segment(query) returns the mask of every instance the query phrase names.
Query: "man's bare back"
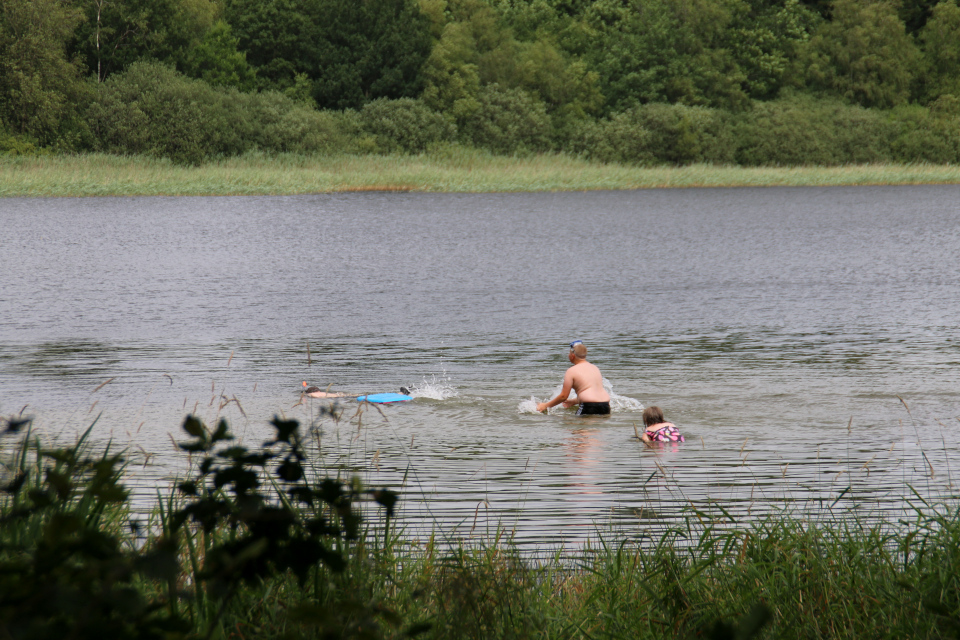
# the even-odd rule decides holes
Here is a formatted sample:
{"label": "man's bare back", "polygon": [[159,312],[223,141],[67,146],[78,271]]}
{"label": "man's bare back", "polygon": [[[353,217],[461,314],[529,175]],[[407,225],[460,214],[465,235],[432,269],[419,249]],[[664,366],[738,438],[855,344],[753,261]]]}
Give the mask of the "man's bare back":
{"label": "man's bare back", "polygon": [[[589,410],[585,413],[607,414],[610,412],[609,403],[610,398],[603,386],[602,374],[596,366],[586,360],[586,348],[579,340],[571,344],[571,349],[568,357],[572,365],[565,373],[561,392],[551,400],[537,405],[537,411],[545,411],[551,407],[562,403],[566,409],[577,404],[581,405],[580,414],[584,409],[586,405]],[[577,393],[575,398],[569,399],[570,391]]]}
{"label": "man's bare back", "polygon": [[567,369],[564,378],[565,387],[568,377],[572,388],[577,398],[565,401],[564,406],[570,406],[584,402],[609,402],[610,398],[603,386],[602,375],[598,367],[587,361],[583,360]]}

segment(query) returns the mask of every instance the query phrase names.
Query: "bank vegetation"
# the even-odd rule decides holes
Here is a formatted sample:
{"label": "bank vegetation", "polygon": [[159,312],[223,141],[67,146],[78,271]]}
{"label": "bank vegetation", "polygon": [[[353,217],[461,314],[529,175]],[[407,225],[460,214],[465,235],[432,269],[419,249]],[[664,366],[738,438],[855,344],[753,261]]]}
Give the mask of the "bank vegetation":
{"label": "bank vegetation", "polygon": [[835,167],[744,167],[703,164],[642,167],[627,164],[593,162],[561,154],[543,154],[524,156],[500,156],[470,148],[452,146],[417,155],[314,155],[288,154],[269,155],[256,152],[192,166],[150,156],[118,156],[102,154],[0,157],[0,197],[170,196],[287,195],[353,191],[489,192],[575,191],[587,190],[704,187],[840,186],[960,184],[960,165],[900,164],[851,165]]}
{"label": "bank vegetation", "polygon": [[960,157],[960,5],[956,0],[453,0],[110,0],[0,0],[0,154],[17,155],[94,153],[168,159],[181,165],[198,165],[246,155],[383,156],[435,154],[453,146],[506,157],[547,156],[634,167],[707,165],[752,167],[835,166],[874,164],[958,164]]}

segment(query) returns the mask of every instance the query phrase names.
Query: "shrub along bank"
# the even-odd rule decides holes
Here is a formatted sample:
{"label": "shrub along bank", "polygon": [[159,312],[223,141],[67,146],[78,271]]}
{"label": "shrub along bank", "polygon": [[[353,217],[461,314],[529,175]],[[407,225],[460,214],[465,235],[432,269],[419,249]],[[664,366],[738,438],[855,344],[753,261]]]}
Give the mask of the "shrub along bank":
{"label": "shrub along bank", "polygon": [[160,490],[154,520],[147,526],[131,522],[122,456],[110,451],[93,452],[83,441],[69,448],[47,448],[29,435],[29,421],[16,417],[4,421],[5,436],[27,432],[5,461],[0,512],[0,633],[7,638],[587,638],[664,638],[955,637],[960,630],[960,518],[956,506],[923,505],[909,522],[868,525],[848,516],[811,521],[782,515],[751,523],[719,522],[707,514],[693,513],[684,527],[666,528],[652,540],[600,544],[595,549],[533,562],[500,537],[473,545],[407,540],[397,533],[396,493],[361,487],[359,481],[323,478],[311,469],[297,422],[274,419],[275,437],[255,451],[235,445],[224,421],[211,430],[191,416],[183,424],[189,440],[179,446],[199,459],[189,476],[169,492]]}
{"label": "shrub along bank", "polygon": [[117,154],[147,154],[190,163],[257,150],[269,153],[419,153],[443,143],[455,142],[504,155],[554,151],[599,161],[642,165],[710,163],[750,166],[837,165],[856,163],[960,163],[960,103],[946,99],[927,107],[915,105],[884,111],[799,95],[753,105],[751,109],[736,114],[715,108],[656,103],[639,106],[606,118],[580,120],[558,131],[540,103],[531,100],[522,92],[493,85],[482,91],[476,112],[460,127],[416,98],[378,99],[357,110],[319,111],[276,92],[246,94],[230,88],[216,88],[157,64],[140,63],[101,84],[86,113],[95,150]]}
{"label": "shrub along bank", "polygon": [[[148,155],[190,165],[256,151],[265,153],[342,154],[418,154],[452,142],[501,155],[524,155],[547,152],[570,154],[587,160],[645,166],[707,163],[748,166],[837,165],[871,163],[960,163],[960,102],[947,95],[928,106],[909,105],[883,110],[800,94],[790,95],[734,112],[713,107],[660,103],[643,104],[605,117],[560,121],[546,113],[544,104],[520,90],[490,84],[481,90],[471,117],[457,122],[417,98],[376,99],[355,110],[319,110],[280,92],[249,93],[188,78],[169,67],[155,63],[137,63],[91,88],[88,103],[82,115],[82,148],[117,155]],[[36,153],[39,145],[23,136],[0,135],[0,153]]]}

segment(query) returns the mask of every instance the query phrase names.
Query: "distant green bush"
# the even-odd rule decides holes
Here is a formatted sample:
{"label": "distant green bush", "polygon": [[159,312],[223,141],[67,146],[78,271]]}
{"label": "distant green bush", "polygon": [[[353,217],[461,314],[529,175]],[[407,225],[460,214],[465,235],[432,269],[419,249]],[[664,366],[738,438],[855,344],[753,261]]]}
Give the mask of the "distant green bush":
{"label": "distant green bush", "polygon": [[879,111],[832,101],[818,100],[801,95],[776,101],[755,103],[753,110],[739,115],[732,131],[737,144],[736,163],[748,166],[838,165],[856,163],[886,162],[892,159],[891,145],[897,133],[897,127]]}
{"label": "distant green bush", "polygon": [[[568,119],[557,129],[543,101],[523,89],[492,84],[479,88],[476,105],[454,123],[451,116],[434,110],[418,99],[378,99],[358,110],[318,111],[307,103],[278,92],[246,93],[185,77],[168,66],[140,62],[88,89],[93,97],[85,112],[86,145],[96,151],[126,155],[144,154],[190,164],[247,153],[418,153],[456,142],[495,154],[510,155],[562,150],[592,160],[647,166],[703,163],[760,166],[836,165],[893,162],[960,163],[960,101],[951,95],[942,96],[929,106],[903,105],[892,110],[881,110],[800,94],[769,102],[755,102],[750,109],[735,113],[716,108],[659,103],[640,105],[600,120]],[[39,145],[25,136],[0,135],[0,153],[34,153]]]}
{"label": "distant green bush", "polygon": [[359,123],[364,133],[373,136],[376,151],[391,152],[421,153],[438,143],[451,142],[456,138],[456,126],[441,114],[429,108],[420,100],[405,98],[391,100],[383,98],[373,101],[365,105],[359,113]]}
{"label": "distant green bush", "polygon": [[905,106],[894,110],[889,117],[899,126],[899,133],[892,143],[891,152],[894,160],[902,162],[927,162],[939,164],[955,163],[960,162],[960,112],[953,112],[951,100],[952,96],[942,96],[930,109],[916,105]]}
{"label": "distant green bush", "polygon": [[734,161],[734,146],[727,115],[723,111],[709,108],[655,103],[641,106],[613,116],[606,120],[586,124],[568,143],[568,149],[574,153],[605,162],[617,162],[640,165],[709,163],[728,164]]}
{"label": "distant green bush", "polygon": [[14,135],[0,129],[0,154],[7,155],[33,155],[45,152],[38,145],[37,141],[30,138],[24,135]]}
{"label": "distant green bush", "polygon": [[725,111],[701,107],[692,107],[683,105],[649,104],[635,109],[625,114],[635,122],[649,131],[651,135],[650,143],[652,151],[658,161],[673,164],[710,163],[725,164],[733,161],[732,144]]}
{"label": "distant green bush", "polygon": [[614,162],[639,165],[650,165],[655,163],[655,158],[650,149],[650,142],[652,135],[648,130],[622,117],[614,117],[606,120],[586,120],[566,129],[564,138],[561,143],[562,148],[569,153],[591,160],[610,163]]}
{"label": "distant green bush", "polygon": [[343,125],[342,117],[337,112],[318,111],[277,92],[267,92],[258,94],[238,94],[238,117],[247,114],[249,129],[244,132],[254,144],[242,151],[253,149],[272,153],[285,152],[312,153],[324,153],[336,151],[352,150],[353,141]]}
{"label": "distant green bush", "polygon": [[594,160],[640,165],[705,163],[756,166],[840,165],[892,162],[926,162],[942,164],[960,162],[960,103],[951,96],[944,96],[929,108],[913,105],[887,111],[851,105],[839,101],[795,95],[776,101],[755,103],[752,109],[736,114],[717,109],[663,104],[643,105],[598,121],[583,121],[560,144],[565,151]]}
{"label": "distant green bush", "polygon": [[93,150],[121,154],[143,154],[169,158],[177,162],[196,164],[212,157],[237,155],[254,150],[269,152],[321,152],[341,149],[349,144],[334,114],[319,112],[276,92],[256,94],[244,93],[230,87],[213,87],[202,81],[190,79],[163,65],[152,63],[136,63],[123,73],[113,76],[97,87],[96,97],[86,110],[86,117],[94,136]]}
{"label": "distant green bush", "polygon": [[551,149],[552,123],[543,102],[521,89],[506,89],[495,83],[481,88],[477,97],[479,107],[460,123],[459,128],[463,142],[500,154],[511,154],[547,151]]}

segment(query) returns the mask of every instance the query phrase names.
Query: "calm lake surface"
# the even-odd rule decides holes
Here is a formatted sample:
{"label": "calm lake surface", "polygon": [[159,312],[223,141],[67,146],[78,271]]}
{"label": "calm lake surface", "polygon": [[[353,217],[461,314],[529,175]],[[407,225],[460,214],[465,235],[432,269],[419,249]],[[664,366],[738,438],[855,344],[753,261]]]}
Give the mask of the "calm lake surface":
{"label": "calm lake surface", "polygon": [[[49,438],[72,439],[95,420],[94,439],[121,443],[135,454],[129,480],[144,501],[184,466],[171,441],[189,411],[211,422],[224,415],[245,443],[256,446],[269,432],[266,422],[276,413],[314,425],[318,465],[403,490],[401,523],[412,533],[436,529],[451,537],[487,535],[502,526],[523,544],[575,546],[611,528],[633,537],[673,522],[689,506],[741,519],[785,505],[817,513],[898,514],[914,487],[923,496],[946,496],[960,466],[960,186],[708,189],[540,194],[341,194],[292,197],[0,199],[0,414],[33,414],[37,431]],[[558,390],[572,339],[582,339],[613,389],[617,410],[608,418],[578,418],[564,410],[536,415],[531,399],[547,400]],[[321,401],[298,402],[301,380],[350,393],[414,390],[415,401],[357,414],[357,402],[344,402],[340,421],[318,417]],[[656,404],[681,428],[687,443],[649,449],[633,438],[642,407]]]}

